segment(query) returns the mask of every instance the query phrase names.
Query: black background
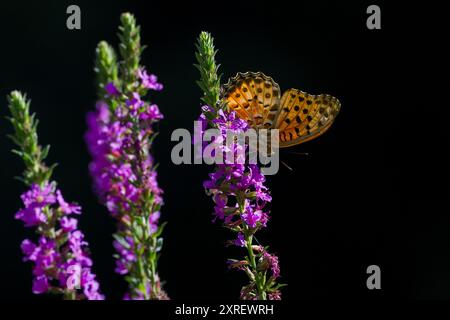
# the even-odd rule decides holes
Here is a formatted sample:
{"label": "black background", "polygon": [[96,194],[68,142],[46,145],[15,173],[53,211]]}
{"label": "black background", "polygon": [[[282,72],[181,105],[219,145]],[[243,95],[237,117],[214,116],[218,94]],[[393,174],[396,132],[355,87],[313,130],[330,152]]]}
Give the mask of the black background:
{"label": "black background", "polygon": [[[443,8],[431,3],[419,6],[408,2],[395,7],[379,2],[382,12],[382,30],[366,29],[366,7],[373,2],[346,3],[326,1],[264,2],[235,2],[103,1],[3,1],[0,5],[0,144],[1,148],[0,293],[2,299],[23,299],[46,300],[49,296],[36,296],[31,293],[31,265],[21,261],[20,242],[33,234],[12,217],[21,205],[19,196],[26,188],[12,177],[20,174],[23,165],[9,151],[13,144],[4,136],[12,130],[7,120],[6,94],[14,89],[23,90],[32,98],[32,110],[38,113],[40,142],[52,146],[48,163],[59,162],[54,176],[67,199],[79,202],[84,208],[80,226],[90,243],[95,271],[107,298],[120,300],[126,287],[121,277],[115,274],[111,239],[114,223],[92,193],[87,167],[90,159],[84,143],[85,114],[94,108],[95,98],[93,63],[96,45],[101,39],[117,45],[116,35],[120,12],[129,11],[135,14],[142,29],[142,43],[149,46],[142,58],[149,71],[158,75],[165,89],[151,97],[165,115],[155,147],[155,155],[159,165],[159,181],[166,194],[161,220],[170,222],[164,234],[165,242],[159,270],[170,298],[200,300],[237,298],[241,286],[246,283],[245,275],[226,269],[225,258],[239,256],[242,252],[222,245],[232,235],[211,221],[212,202],[204,193],[202,182],[212,167],[193,165],[176,166],[170,161],[171,133],[176,128],[191,128],[198,115],[200,91],[195,84],[198,75],[194,66],[194,42],[201,30],[213,33],[224,80],[240,71],[261,71],[273,77],[284,90],[293,87],[312,93],[329,93],[341,99],[342,110],[331,130],[321,138],[282,152],[281,157],[294,171],[281,165],[280,172],[267,178],[273,197],[270,226],[257,237],[279,255],[283,282],[289,284],[283,291],[284,299],[315,298],[347,299],[364,298],[450,298],[450,216],[448,210],[449,189],[447,111],[448,104],[447,41]],[[382,273],[382,291],[369,291],[366,287],[366,267],[372,264],[380,265]],[[82,30],[66,29],[66,9],[69,4],[79,4],[82,14]],[[308,157],[293,152],[309,152]]]}

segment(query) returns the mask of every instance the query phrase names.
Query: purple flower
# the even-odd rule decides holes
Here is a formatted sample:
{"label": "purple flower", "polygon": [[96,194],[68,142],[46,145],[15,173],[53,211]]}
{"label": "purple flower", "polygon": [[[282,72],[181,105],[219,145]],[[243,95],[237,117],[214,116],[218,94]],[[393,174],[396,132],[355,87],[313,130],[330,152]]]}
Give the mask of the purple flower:
{"label": "purple flower", "polygon": [[133,92],[132,94],[132,98],[127,100],[126,99],[126,104],[131,110],[135,111],[141,107],[145,105],[145,102],[141,100],[141,99],[140,95],[136,92]]}
{"label": "purple flower", "polygon": [[16,213],[15,218],[19,220],[21,220],[25,223],[25,227],[30,227],[38,225],[47,221],[47,218],[41,207],[38,207],[36,207],[32,205],[28,207],[21,210]]}
{"label": "purple flower", "polygon": [[144,68],[139,68],[138,71],[138,76],[140,79],[143,87],[153,90],[157,91],[161,91],[163,89],[163,85],[157,82],[157,78],[156,76],[152,74],[148,75],[148,74]]}
{"label": "purple flower", "polygon": [[275,279],[279,277],[280,275],[280,270],[278,257],[265,251],[264,251],[263,255],[263,259],[268,263],[269,268],[270,268],[272,273],[272,277]]}
{"label": "purple flower", "polygon": [[[37,294],[46,292],[52,287],[56,286],[55,282],[59,280],[60,290],[77,290],[73,285],[74,278],[68,278],[71,274],[69,268],[74,265],[87,268],[88,273],[92,264],[87,249],[87,242],[83,241],[84,236],[81,231],[77,230],[77,220],[68,215],[81,213],[81,208],[77,205],[67,203],[63,198],[60,190],[55,190],[55,183],[45,182],[42,186],[32,185],[29,191],[25,192],[22,197],[25,207],[16,214],[16,218],[24,221],[26,226],[35,226],[52,231],[48,233],[41,233],[37,244],[27,239],[22,242],[21,247],[24,256],[24,260],[33,262],[33,292]],[[99,299],[104,297],[98,291],[98,283],[89,285],[89,294],[83,293],[86,299]],[[76,296],[81,298],[81,293],[77,292]],[[54,236],[57,235],[58,241]]]}
{"label": "purple flower", "polygon": [[60,221],[61,228],[66,232],[68,232],[73,231],[77,229],[77,223],[78,223],[77,219],[73,218],[66,217],[62,217]]}
{"label": "purple flower", "polygon": [[[214,220],[221,220],[225,226],[238,233],[236,239],[228,242],[240,247],[248,246],[255,256],[265,262],[256,267],[242,262],[249,262],[250,253],[246,260],[230,260],[230,267],[244,271],[250,275],[250,284],[241,289],[241,299],[255,300],[260,298],[258,279],[267,275],[260,273],[258,278],[255,274],[271,269],[272,279],[277,279],[280,274],[279,266],[277,257],[268,253],[259,246],[255,248],[252,243],[248,244],[243,232],[251,232],[252,235],[267,225],[268,215],[264,208],[272,199],[267,188],[264,184],[265,178],[257,165],[245,163],[245,157],[248,150],[248,145],[240,145],[237,141],[221,150],[227,152],[231,157],[222,164],[217,164],[214,170],[203,184],[208,194],[213,195],[214,207]],[[216,141],[221,144],[227,137],[227,133],[237,134],[246,131],[249,127],[247,122],[241,119],[233,112],[227,112],[220,109],[211,123],[221,131],[221,136]],[[208,123],[206,119],[206,114],[215,110],[208,107],[204,109],[200,119],[202,126],[202,134],[206,130]],[[281,295],[279,291],[268,288],[266,294],[272,300],[280,299]]]}
{"label": "purple flower", "polygon": [[269,301],[270,300],[281,300],[281,292],[278,290],[277,290],[273,292],[268,294]]}
{"label": "purple flower", "polygon": [[152,234],[157,231],[158,227],[158,221],[160,217],[160,213],[161,212],[157,211],[153,213],[152,213],[149,218],[150,230],[149,229],[150,234]]}
{"label": "purple flower", "polygon": [[55,185],[51,183],[45,182],[42,187],[37,184],[33,184],[30,190],[21,195],[21,198],[25,206],[25,207],[29,207],[33,205],[41,207],[51,204],[55,203],[56,199],[54,193],[54,187]]}
{"label": "purple flower", "polygon": [[134,252],[133,253],[134,243],[132,238],[133,237],[129,236],[125,238],[125,242],[120,242],[116,240],[112,243],[114,247],[119,254],[119,258],[116,262],[116,267],[115,272],[123,275],[128,273],[132,267],[132,263],[136,260],[136,256]]}
{"label": "purple flower", "polygon": [[241,247],[245,247],[246,245],[245,237],[244,237],[243,233],[239,232],[237,236],[237,238],[234,243],[236,243],[234,244]]}
{"label": "purple flower", "polygon": [[140,120],[145,120],[143,121],[152,120],[159,120],[163,119],[163,115],[162,114],[159,110],[158,106],[155,104],[151,104],[153,105],[147,105],[145,109],[139,116]]}
{"label": "purple flower", "polygon": [[233,111],[228,113],[223,111],[221,108],[218,113],[218,117],[212,121],[215,124],[224,132],[226,130],[230,130],[237,133],[238,132],[247,130],[249,127],[248,123],[244,120],[243,120],[238,117],[236,117],[236,113]]}
{"label": "purple flower", "polygon": [[[107,208],[110,213],[118,222],[118,228],[113,245],[118,254],[117,256],[115,272],[123,275],[128,274],[130,280],[136,270],[136,259],[143,259],[138,253],[142,244],[133,242],[133,231],[130,227],[131,219],[134,215],[142,216],[146,215],[150,218],[146,222],[150,235],[158,230],[159,208],[163,203],[162,192],[158,185],[156,173],[150,152],[150,139],[154,133],[152,125],[164,117],[156,105],[145,102],[141,97],[142,89],[137,92],[122,92],[128,98],[114,100],[114,111],[104,102],[97,103],[96,111],[89,113],[87,118],[88,130],[85,137],[92,160],[89,166],[89,170],[94,182],[94,188],[100,200]],[[148,75],[144,69],[139,69],[138,76],[144,88],[156,90],[162,90],[162,85],[158,83],[155,75]],[[145,296],[134,289],[130,293],[130,298]]]}
{"label": "purple flower", "polygon": [[49,288],[48,280],[46,276],[44,275],[42,275],[37,277],[33,280],[33,284],[32,291],[34,294],[39,294],[47,292]]}
{"label": "purple flower", "polygon": [[81,270],[80,277],[80,284],[83,289],[83,292],[85,296],[86,296],[88,300],[104,300],[104,296],[99,293],[99,283],[94,279],[96,278],[95,274],[92,274],[89,268],[84,268]]}
{"label": "purple flower", "polygon": [[99,291],[99,285],[97,281],[91,281],[87,283],[84,286],[83,292],[88,299],[89,300],[104,300],[104,299],[103,295],[99,294],[98,289]]}
{"label": "purple flower", "polygon": [[70,204],[65,201],[59,189],[56,191],[57,199],[58,203],[60,208],[63,213],[68,214],[73,214],[71,213],[77,214],[81,214],[81,207],[77,205],[73,204]]}
{"label": "purple flower", "polygon": [[218,192],[219,193],[214,194],[213,199],[217,207],[222,208],[224,208],[226,205],[228,201],[228,198],[226,194]]}
{"label": "purple flower", "polygon": [[24,260],[25,261],[30,260],[34,261],[36,258],[36,246],[31,240],[27,239],[24,239],[21,245],[21,249],[24,255],[25,255]]}
{"label": "purple flower", "polygon": [[116,87],[113,82],[111,82],[107,84],[106,83],[105,90],[109,96],[119,96],[120,94],[119,90]]}
{"label": "purple flower", "polygon": [[248,205],[245,210],[245,212],[241,215],[246,224],[251,228],[253,228],[257,227],[257,223],[260,222],[260,221],[262,217],[262,211],[260,210],[253,210],[253,208],[249,205]]}
{"label": "purple flower", "polygon": [[116,265],[115,272],[121,275],[124,275],[129,273],[129,270],[130,266],[124,263],[124,260],[118,259],[116,261]]}

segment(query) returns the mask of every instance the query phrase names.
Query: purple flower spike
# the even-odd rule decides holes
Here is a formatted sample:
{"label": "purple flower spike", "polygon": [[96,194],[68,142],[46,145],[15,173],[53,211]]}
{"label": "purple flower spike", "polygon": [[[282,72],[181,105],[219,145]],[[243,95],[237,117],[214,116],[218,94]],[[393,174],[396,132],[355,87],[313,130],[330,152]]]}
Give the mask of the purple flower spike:
{"label": "purple flower spike", "polygon": [[[92,263],[87,250],[87,242],[83,241],[84,236],[82,232],[77,229],[77,220],[68,215],[81,213],[81,207],[66,202],[59,190],[55,190],[56,183],[44,183],[42,187],[33,183],[30,190],[21,195],[25,208],[16,213],[16,218],[23,221],[26,226],[35,226],[44,229],[50,229],[55,230],[49,234],[57,234],[63,239],[68,239],[57,246],[55,239],[47,235],[41,235],[37,244],[27,239],[22,242],[21,247],[25,260],[34,262],[33,271],[34,277],[32,291],[36,294],[48,292],[53,286],[54,280],[58,280],[61,289],[67,293],[73,291],[77,299],[99,300],[105,298],[98,291],[99,286],[90,270]],[[92,281],[81,286],[82,292],[77,292],[72,283],[79,281],[79,273],[74,279],[70,266],[78,266],[83,272],[91,275]],[[56,217],[55,221],[59,223],[59,227],[49,225],[50,220],[38,218],[42,215]]]}
{"label": "purple flower spike", "polygon": [[23,261],[31,261],[33,278],[32,293],[39,294],[50,292],[63,295],[65,299],[75,300],[88,299],[104,299],[99,290],[98,282],[94,284],[95,290],[90,291],[88,296],[85,292],[86,286],[77,287],[71,285],[78,282],[80,272],[74,274],[71,268],[75,267],[79,270],[91,273],[92,262],[89,257],[89,251],[86,242],[81,242],[75,247],[72,240],[73,236],[83,239],[81,231],[77,230],[77,220],[71,217],[71,214],[80,214],[82,209],[78,205],[67,203],[64,199],[60,191],[56,189],[56,182],[51,182],[52,171],[54,166],[49,166],[44,163],[48,147],[44,147],[39,144],[37,130],[37,121],[30,111],[30,102],[24,95],[17,91],[13,91],[8,97],[11,120],[14,126],[14,132],[13,139],[24,162],[25,168],[22,181],[30,188],[20,196],[24,206],[15,214],[15,218],[22,221],[26,227],[33,227],[37,240],[24,239],[20,246],[24,256]]}
{"label": "purple flower spike", "polygon": [[[252,274],[250,284],[241,290],[241,299],[251,300],[268,298],[272,300],[281,299],[281,293],[275,286],[261,291],[261,284],[256,282],[267,275],[261,273],[265,270],[271,270],[273,282],[279,277],[280,271],[277,257],[268,253],[262,249],[255,250],[252,245],[253,234],[262,228],[266,227],[268,216],[266,206],[272,199],[267,188],[264,184],[265,178],[258,166],[253,164],[248,164],[244,162],[231,161],[230,163],[218,164],[207,180],[202,184],[208,193],[213,195],[214,207],[214,220],[221,220],[226,227],[237,232],[237,237],[232,243],[237,246],[244,247],[252,251],[247,258],[250,264],[246,265],[232,261],[233,268],[243,270],[248,274]],[[223,135],[216,140],[221,143],[226,140],[226,135],[229,131],[234,134],[245,132],[249,128],[248,124],[233,112],[227,112],[221,109],[217,113],[216,118],[212,120],[213,125],[217,127]],[[223,152],[229,152],[233,159],[239,159],[238,155],[247,153],[247,145],[241,146],[236,142],[230,146],[223,148]],[[206,130],[208,124],[205,113],[214,111],[211,107],[204,106],[200,121],[202,121],[202,133]],[[259,265],[253,264],[253,259],[255,255],[264,262]]]}
{"label": "purple flower spike", "polygon": [[[137,267],[137,263],[146,264],[150,256],[148,250],[158,250],[147,246],[143,254],[141,249],[143,244],[135,241],[134,231],[129,221],[149,215],[146,228],[149,237],[155,235],[158,229],[158,222],[160,215],[159,207],[163,204],[162,191],[157,184],[157,174],[154,168],[153,159],[150,153],[150,139],[154,133],[153,124],[161,120],[163,116],[157,105],[146,102],[141,96],[143,90],[139,87],[138,92],[122,92],[123,96],[119,99],[113,98],[115,109],[102,101],[98,102],[96,111],[89,113],[87,118],[88,130],[85,137],[92,159],[89,169],[94,182],[94,189],[98,195],[100,201],[106,206],[110,213],[118,221],[118,228],[113,245],[117,253],[115,272],[122,275],[126,275],[130,282],[130,291],[125,297],[132,299],[161,299],[166,296],[161,289],[159,279],[156,273],[151,279],[143,280],[142,275]],[[144,88],[156,90],[162,90],[162,85],[158,83],[155,76],[147,74],[144,69],[139,69],[138,75]],[[137,286],[137,281],[146,282],[141,285]],[[142,292],[144,285],[149,291]]]}

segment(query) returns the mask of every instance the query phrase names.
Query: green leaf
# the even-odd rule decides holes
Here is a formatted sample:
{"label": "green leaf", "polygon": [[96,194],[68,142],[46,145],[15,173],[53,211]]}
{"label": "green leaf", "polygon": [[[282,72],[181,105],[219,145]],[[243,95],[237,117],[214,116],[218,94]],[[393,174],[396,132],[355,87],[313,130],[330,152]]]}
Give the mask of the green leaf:
{"label": "green leaf", "polygon": [[155,250],[156,252],[160,252],[162,250],[163,244],[163,238],[158,238],[157,241]]}
{"label": "green leaf", "polygon": [[167,224],[167,222],[163,222],[158,228],[156,232],[152,235],[155,238],[159,238],[162,233],[164,229]]}
{"label": "green leaf", "polygon": [[120,245],[126,249],[130,250],[130,246],[128,242],[120,235],[116,233],[112,235],[115,240],[119,242]]}

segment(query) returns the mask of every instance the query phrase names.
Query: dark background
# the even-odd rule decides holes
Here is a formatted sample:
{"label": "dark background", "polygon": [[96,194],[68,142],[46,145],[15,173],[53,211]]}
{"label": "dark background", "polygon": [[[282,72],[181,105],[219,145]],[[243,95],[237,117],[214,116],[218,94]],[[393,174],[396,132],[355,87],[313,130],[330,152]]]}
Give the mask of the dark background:
{"label": "dark background", "polygon": [[[114,223],[92,193],[87,167],[90,160],[83,140],[86,113],[94,108],[95,98],[93,63],[96,43],[103,39],[115,45],[120,12],[129,11],[135,14],[142,29],[142,43],[150,47],[143,53],[143,64],[157,75],[166,88],[152,97],[165,115],[155,147],[155,155],[159,164],[159,181],[166,194],[161,220],[170,222],[164,234],[165,242],[159,270],[170,298],[200,300],[237,298],[242,285],[246,283],[246,276],[226,269],[225,259],[244,253],[222,245],[232,235],[211,221],[212,202],[204,193],[202,182],[212,168],[205,166],[175,166],[170,161],[171,132],[178,127],[192,130],[193,122],[198,116],[200,92],[195,83],[198,75],[194,66],[194,42],[201,30],[213,33],[224,80],[240,71],[261,71],[273,77],[284,90],[293,87],[315,94],[328,93],[340,98],[342,110],[331,130],[321,138],[282,152],[281,157],[294,171],[282,166],[278,174],[267,178],[273,197],[269,227],[258,236],[259,241],[270,246],[280,257],[282,281],[289,284],[283,291],[284,299],[315,298],[349,299],[362,298],[450,298],[450,231],[448,168],[448,91],[448,37],[442,8],[435,4],[416,6],[409,2],[395,7],[376,1],[344,4],[338,1],[252,2],[185,3],[164,1],[15,1],[0,2],[0,144],[1,148],[0,293],[2,299],[50,299],[31,294],[31,265],[21,261],[20,242],[33,234],[12,217],[21,205],[19,196],[26,188],[12,177],[19,175],[23,166],[10,151],[12,144],[5,136],[12,130],[6,119],[6,94],[15,88],[27,92],[32,99],[32,110],[38,113],[40,142],[52,146],[48,163],[59,162],[54,177],[68,199],[79,202],[84,208],[80,226],[89,241],[96,272],[104,293],[111,299],[120,299],[125,289],[125,282],[115,273],[111,235]],[[366,287],[366,267],[372,264],[380,265],[382,273],[382,291],[369,291]],[[382,7],[382,30],[366,29],[366,7],[374,2]],[[82,30],[66,29],[66,9],[69,4],[79,4],[82,14]],[[309,152],[310,156],[301,156],[292,152]]]}

